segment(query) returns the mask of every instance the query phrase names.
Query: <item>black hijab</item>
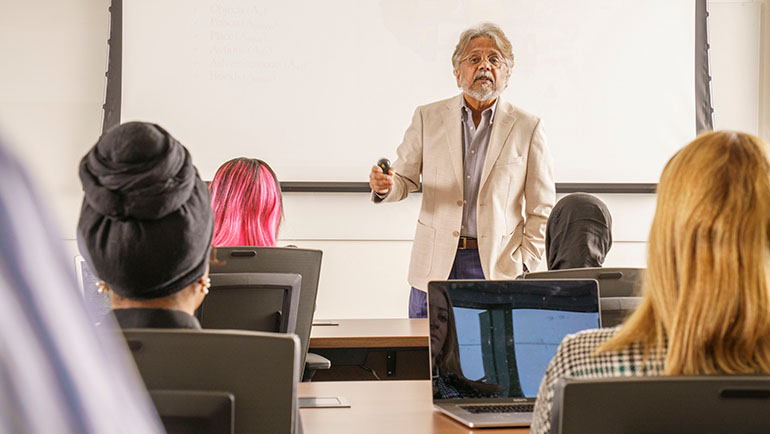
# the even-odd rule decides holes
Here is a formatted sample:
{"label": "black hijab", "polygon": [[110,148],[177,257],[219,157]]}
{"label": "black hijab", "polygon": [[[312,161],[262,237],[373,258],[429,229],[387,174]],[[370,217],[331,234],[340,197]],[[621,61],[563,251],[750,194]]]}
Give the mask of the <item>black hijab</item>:
{"label": "black hijab", "polygon": [[79,243],[86,249],[84,253],[97,275],[119,295],[131,299],[146,299],[166,296],[185,288],[203,276],[208,264],[213,227],[213,215],[210,204],[210,195],[205,183],[201,180],[186,148],[159,126],[140,122],[131,122],[110,128],[81,161],[79,172],[85,195],[78,224]]}
{"label": "black hijab", "polygon": [[592,195],[584,193],[575,193],[564,197],[555,205],[547,221],[546,236],[545,240],[548,270],[574,268],[601,267],[612,244],[612,218],[606,205],[599,199]]}

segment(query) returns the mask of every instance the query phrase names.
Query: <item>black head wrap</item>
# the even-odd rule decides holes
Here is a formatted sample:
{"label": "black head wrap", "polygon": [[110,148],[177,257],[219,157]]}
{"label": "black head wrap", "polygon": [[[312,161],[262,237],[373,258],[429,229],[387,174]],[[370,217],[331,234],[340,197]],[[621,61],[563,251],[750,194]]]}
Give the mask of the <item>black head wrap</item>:
{"label": "black head wrap", "polygon": [[576,193],[564,197],[557,202],[548,219],[545,240],[548,270],[574,268],[601,267],[612,244],[612,218],[606,205],[599,199],[592,195],[584,193]]}
{"label": "black head wrap", "polygon": [[208,189],[198,175],[187,149],[162,128],[156,125],[139,122],[131,122],[110,128],[80,162],[79,172],[85,195],[78,224],[79,244],[86,249],[84,253],[97,275],[119,295],[130,299],[146,299],[166,296],[185,288],[203,276],[208,264],[213,228],[213,217]]}

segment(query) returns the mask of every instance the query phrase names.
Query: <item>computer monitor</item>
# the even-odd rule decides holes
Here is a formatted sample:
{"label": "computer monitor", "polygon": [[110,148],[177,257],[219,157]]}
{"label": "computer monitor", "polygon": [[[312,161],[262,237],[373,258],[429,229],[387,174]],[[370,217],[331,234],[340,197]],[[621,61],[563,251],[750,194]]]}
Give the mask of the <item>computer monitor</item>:
{"label": "computer monitor", "polygon": [[74,259],[77,279],[88,313],[92,323],[97,324],[101,323],[104,319],[111,311],[111,303],[109,293],[98,293],[98,285],[101,279],[99,279],[85,260],[83,256],[77,255]]}
{"label": "computer monitor", "polygon": [[525,279],[595,279],[599,282],[600,297],[632,297],[640,295],[640,291],[641,280],[645,270],[644,268],[613,267],[588,267],[586,268],[578,268],[526,273],[521,277]]}
{"label": "computer monitor", "polygon": [[167,434],[234,434],[234,427],[235,409],[234,404],[235,398],[232,393],[211,391],[169,390],[150,390],[150,395]]}
{"label": "computer monitor", "polygon": [[199,319],[203,328],[210,329],[231,329],[286,333],[295,333],[302,277],[295,273],[213,273],[209,275],[211,282],[210,291],[199,308]]}
{"label": "computer monitor", "polygon": [[566,269],[527,273],[521,277],[526,280],[537,279],[594,279],[598,281],[599,286],[602,323],[604,327],[613,327],[622,323],[634,311],[641,301],[640,292],[644,268],[598,267]]}
{"label": "computer monitor", "polygon": [[275,433],[294,433],[299,425],[297,414],[297,385],[300,373],[299,362],[300,346],[296,335],[230,330],[147,329],[123,329],[123,333],[145,384],[150,392],[161,390],[187,391],[209,391],[231,393],[235,400],[235,434],[256,432]]}
{"label": "computer monitor", "polygon": [[211,273],[237,273],[248,272],[271,273],[296,273],[302,276],[296,331],[301,343],[301,366],[304,366],[309,343],[309,339],[316,302],[322,257],[322,251],[318,250],[288,247],[216,247],[216,260],[211,265]]}

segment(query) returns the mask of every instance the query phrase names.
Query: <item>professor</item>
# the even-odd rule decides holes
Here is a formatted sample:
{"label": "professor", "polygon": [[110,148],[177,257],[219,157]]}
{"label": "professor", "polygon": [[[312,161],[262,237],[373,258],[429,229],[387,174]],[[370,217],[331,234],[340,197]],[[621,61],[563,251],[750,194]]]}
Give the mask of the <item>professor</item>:
{"label": "professor", "polygon": [[500,95],[506,88],[514,62],[511,43],[497,24],[484,23],[463,32],[452,56],[454,73],[461,95],[418,107],[397,151],[397,159],[388,175],[375,165],[368,176],[374,203],[399,201],[422,186],[422,201],[412,249],[408,278],[412,287],[409,303],[409,317],[427,317],[426,293],[429,280],[464,279],[513,279],[526,269],[534,270],[543,257],[546,221],[555,200],[551,158],[540,118],[501,100]]}

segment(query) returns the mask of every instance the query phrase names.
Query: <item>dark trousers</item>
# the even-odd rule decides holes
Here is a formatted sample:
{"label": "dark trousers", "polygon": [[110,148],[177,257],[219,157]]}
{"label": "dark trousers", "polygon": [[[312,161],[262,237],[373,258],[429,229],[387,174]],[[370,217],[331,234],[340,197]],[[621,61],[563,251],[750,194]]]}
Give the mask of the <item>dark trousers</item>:
{"label": "dark trousers", "polygon": [[[454,263],[449,275],[448,279],[452,280],[465,279],[485,279],[479,257],[478,250],[472,249],[462,249],[457,251]],[[409,299],[409,318],[425,318],[428,316],[427,305],[427,293],[412,287]]]}

